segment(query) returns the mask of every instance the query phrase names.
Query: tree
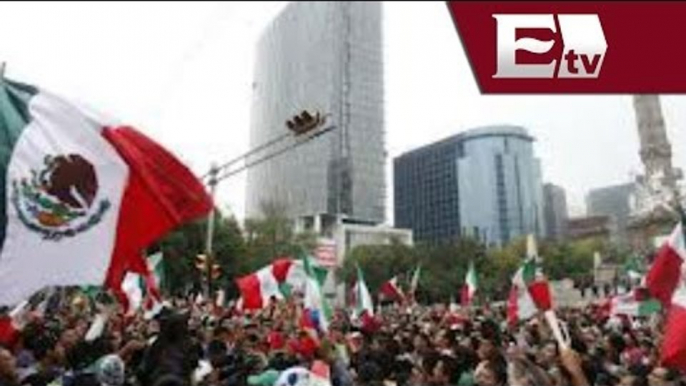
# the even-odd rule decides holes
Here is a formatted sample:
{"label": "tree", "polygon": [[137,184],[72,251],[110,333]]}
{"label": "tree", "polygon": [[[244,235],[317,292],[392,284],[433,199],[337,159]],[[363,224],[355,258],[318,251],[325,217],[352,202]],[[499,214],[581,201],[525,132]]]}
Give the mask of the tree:
{"label": "tree", "polygon": [[460,292],[464,282],[469,263],[473,261],[480,277],[483,276],[481,268],[485,255],[485,247],[475,239],[464,237],[449,243],[431,246],[423,245],[418,246],[418,253],[422,269],[422,273],[417,296],[418,300],[426,303],[447,302],[451,299],[459,299]]}
{"label": "tree", "polygon": [[246,219],[244,226],[245,230],[246,258],[240,261],[239,271],[245,274],[257,270],[270,263],[277,258],[286,256],[293,257],[299,256],[303,251],[308,253],[316,247],[316,235],[309,232],[296,234],[293,221],[287,217],[287,207],[279,201],[264,201],[259,204],[262,214],[260,218]]}
{"label": "tree", "polygon": [[412,274],[418,265],[422,267],[418,289],[417,298],[420,302],[429,303],[441,301],[446,302],[452,297],[457,297],[463,284],[469,261],[474,260],[478,267],[485,259],[485,248],[476,241],[468,238],[464,238],[448,244],[440,245],[429,245],[407,246],[397,242],[393,242],[389,245],[377,245],[359,246],[352,250],[346,258],[341,275],[348,284],[352,284],[356,276],[355,264],[359,264],[365,275],[365,280],[371,292],[376,293],[382,284],[387,280],[397,275],[408,289]]}
{"label": "tree", "polygon": [[600,239],[589,239],[585,240],[542,244],[541,255],[543,258],[543,268],[547,276],[553,280],[571,279],[577,282],[579,282],[593,273],[594,256],[595,251],[605,255],[608,250],[609,245]]}
{"label": "tree", "polygon": [[506,300],[511,288],[512,277],[524,260],[526,253],[526,238],[519,238],[502,247],[490,249],[487,254],[487,258],[482,261],[482,265],[477,267],[478,272],[484,273],[480,278],[480,286],[481,294],[489,300]]}
{"label": "tree", "polygon": [[417,260],[413,248],[395,241],[388,245],[364,245],[358,246],[351,251],[345,260],[344,266],[339,275],[347,284],[352,284],[356,281],[357,275],[356,265],[359,265],[364,273],[365,281],[371,293],[376,293],[382,284],[387,280],[397,275],[401,276],[403,281],[409,281],[409,276],[416,265]]}
{"label": "tree", "polygon": [[[195,259],[198,254],[204,253],[207,234],[207,220],[203,219],[182,226],[162,239],[154,249],[160,249],[164,255],[166,285],[163,291],[172,294],[182,294],[192,288],[200,291],[204,279],[201,273],[195,266]],[[217,209],[213,240],[214,262],[220,265],[222,274],[215,284],[214,288],[228,288],[230,296],[236,293],[232,285],[232,279],[239,273],[237,268],[245,253],[246,249],[240,227],[233,216],[225,216]]]}

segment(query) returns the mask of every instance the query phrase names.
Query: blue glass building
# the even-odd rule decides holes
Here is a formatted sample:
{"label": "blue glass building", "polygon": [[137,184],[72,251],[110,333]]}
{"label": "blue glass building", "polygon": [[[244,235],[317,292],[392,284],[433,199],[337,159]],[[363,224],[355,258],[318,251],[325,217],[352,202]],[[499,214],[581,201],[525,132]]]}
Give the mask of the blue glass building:
{"label": "blue glass building", "polygon": [[401,155],[394,160],[394,194],[395,226],[412,229],[417,242],[437,243],[450,241],[463,236],[475,237],[489,245],[501,245],[529,233],[542,236],[544,229],[543,196],[540,162],[534,155],[533,145],[534,139],[522,127],[504,125],[484,127],[467,131]]}

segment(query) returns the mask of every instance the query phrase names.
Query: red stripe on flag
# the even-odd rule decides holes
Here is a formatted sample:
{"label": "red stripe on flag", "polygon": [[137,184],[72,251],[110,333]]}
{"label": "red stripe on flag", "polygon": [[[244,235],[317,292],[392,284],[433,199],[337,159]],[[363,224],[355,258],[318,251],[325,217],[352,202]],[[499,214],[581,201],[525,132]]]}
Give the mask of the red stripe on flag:
{"label": "red stripe on flag", "polygon": [[665,328],[665,333],[661,349],[661,360],[664,366],[678,369],[682,371],[686,371],[686,334],[683,333],[686,331],[686,309],[678,305],[673,305],[670,309]]}
{"label": "red stripe on flag", "polygon": [[379,291],[386,299],[394,301],[403,301],[403,296],[401,292],[395,283],[395,278],[390,280],[383,283]]}
{"label": "red stripe on flag", "polygon": [[12,318],[9,316],[0,317],[0,345],[4,346],[7,348],[12,348],[18,340],[20,333],[20,331],[15,328]]}
{"label": "red stripe on flag", "polygon": [[507,314],[508,322],[510,326],[516,326],[519,318],[518,315],[519,310],[518,309],[518,291],[517,287],[513,285],[510,292],[508,300],[507,310]]}
{"label": "red stripe on flag", "polygon": [[544,311],[552,309],[552,295],[551,297],[549,286],[547,281],[538,280],[528,285],[528,289],[531,296],[537,308],[538,309]]}
{"label": "red stripe on flag", "polygon": [[681,271],[682,259],[669,243],[665,243],[661,248],[658,253],[649,272],[646,277],[646,284],[651,295],[660,301],[667,308],[671,303],[672,295],[678,284],[680,279]]}
{"label": "red stripe on flag", "polygon": [[261,291],[261,285],[258,276],[254,274],[252,274],[237,279],[236,282],[243,299],[243,309],[246,310],[263,309],[263,301]]}
{"label": "red stripe on flag", "polygon": [[106,286],[117,289],[128,270],[144,275],[149,274],[147,265],[142,255],[144,249],[177,226],[208,214],[212,207],[212,201],[202,184],[185,165],[176,159],[173,155],[149,138],[129,127],[105,128],[103,134],[129,166],[129,178],[122,200],[117,227],[115,247],[106,280]]}
{"label": "red stripe on flag", "polygon": [[278,283],[282,283],[286,281],[287,276],[290,269],[293,264],[292,260],[285,258],[280,258],[272,263],[272,272],[274,276]]}
{"label": "red stripe on flag", "polygon": [[465,307],[469,306],[471,301],[469,293],[469,289],[468,285],[464,285],[462,288],[461,293],[461,304],[464,308]]}

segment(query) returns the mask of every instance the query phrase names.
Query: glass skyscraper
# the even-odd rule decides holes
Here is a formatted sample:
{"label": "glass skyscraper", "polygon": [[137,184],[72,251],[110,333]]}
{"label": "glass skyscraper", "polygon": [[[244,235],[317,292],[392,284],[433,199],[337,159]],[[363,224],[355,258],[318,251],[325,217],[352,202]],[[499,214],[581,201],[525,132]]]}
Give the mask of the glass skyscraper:
{"label": "glass skyscraper", "polygon": [[[349,218],[368,223],[382,223],[385,215],[385,159],[381,4],[377,2],[293,2],[265,30],[258,44],[254,76],[250,144],[252,149],[288,132],[284,122],[303,110],[328,114],[326,126],[335,125],[336,130],[248,170],[246,217],[260,217],[263,202],[277,202],[283,205],[291,217],[343,214]],[[289,146],[300,139],[290,138],[281,147]],[[251,158],[250,163],[267,154],[262,151]]]}
{"label": "glass skyscraper", "polygon": [[541,236],[544,230],[543,195],[539,160],[534,156],[533,147],[534,139],[522,128],[515,126],[491,126],[471,130],[401,155],[394,160],[395,226],[413,229],[416,242],[443,242],[463,236],[475,237],[489,245],[501,245],[513,239],[530,233]]}

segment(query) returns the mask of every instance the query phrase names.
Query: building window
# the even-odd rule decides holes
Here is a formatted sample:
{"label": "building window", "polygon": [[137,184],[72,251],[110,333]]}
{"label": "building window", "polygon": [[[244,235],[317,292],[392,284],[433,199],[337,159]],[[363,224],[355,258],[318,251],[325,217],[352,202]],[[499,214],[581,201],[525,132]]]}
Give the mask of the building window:
{"label": "building window", "polygon": [[505,185],[505,181],[502,154],[495,154],[496,180],[496,194],[498,206],[499,222],[501,237],[501,241],[505,241],[509,240],[510,234],[508,219],[508,212]]}

